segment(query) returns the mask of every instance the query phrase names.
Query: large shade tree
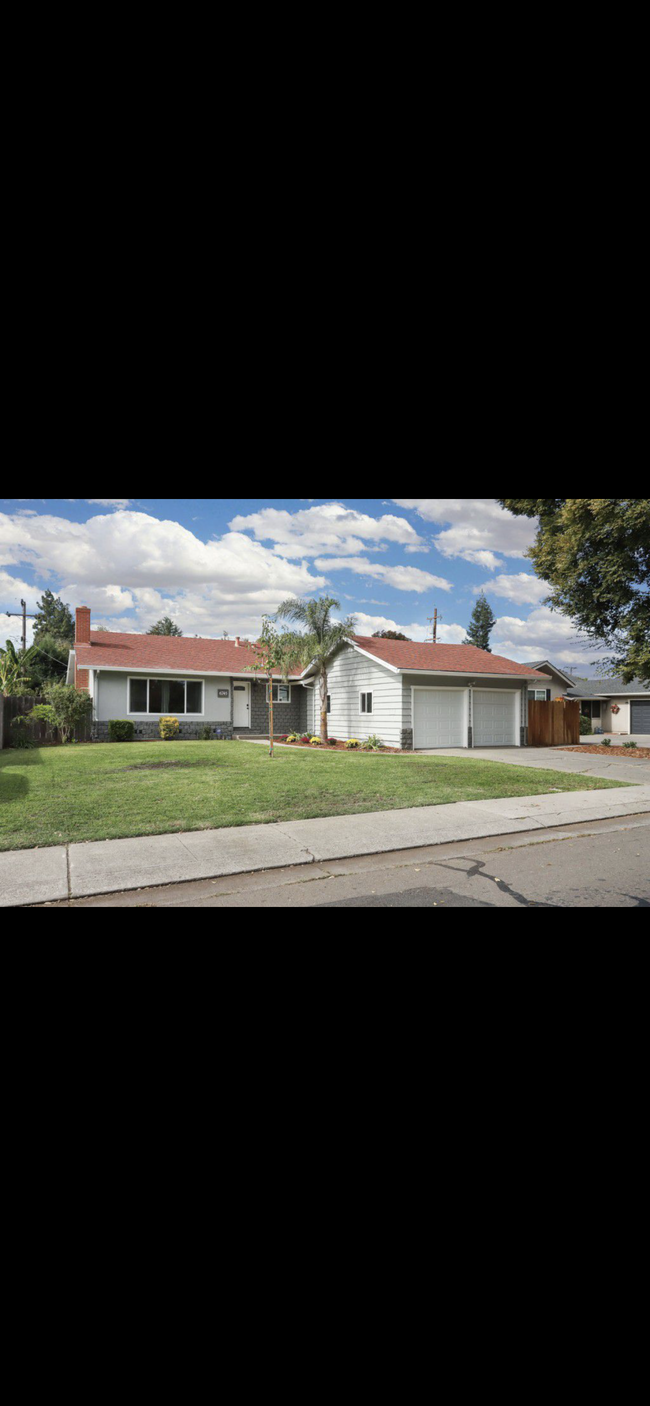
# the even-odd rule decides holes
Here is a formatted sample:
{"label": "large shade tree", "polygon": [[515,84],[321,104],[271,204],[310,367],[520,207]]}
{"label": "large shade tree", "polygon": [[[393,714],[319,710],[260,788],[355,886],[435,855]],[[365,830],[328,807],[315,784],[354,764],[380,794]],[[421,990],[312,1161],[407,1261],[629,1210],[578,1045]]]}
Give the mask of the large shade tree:
{"label": "large shade tree", "polygon": [[340,621],[333,618],[333,612],[340,609],[340,602],[334,598],[324,597],[316,600],[287,599],[279,608],[278,617],[292,621],[302,633],[301,657],[304,668],[313,663],[317,668],[320,694],[321,742],[328,743],[328,716],[327,707],[329,670],[340,647],[354,636],[356,623],[353,616]]}
{"label": "large shade tree", "polygon": [[550,605],[571,617],[588,638],[612,647],[612,664],[627,684],[636,678],[650,683],[650,499],[554,499],[497,500],[515,515],[540,518],[537,539],[530,553],[538,575],[551,586]]}

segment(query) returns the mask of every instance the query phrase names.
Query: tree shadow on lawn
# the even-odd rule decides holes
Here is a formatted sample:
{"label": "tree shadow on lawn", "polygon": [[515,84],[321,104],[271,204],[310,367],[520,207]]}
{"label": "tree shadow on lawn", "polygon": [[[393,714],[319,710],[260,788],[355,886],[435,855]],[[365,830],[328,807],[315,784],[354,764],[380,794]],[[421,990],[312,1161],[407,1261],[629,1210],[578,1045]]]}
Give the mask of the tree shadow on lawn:
{"label": "tree shadow on lawn", "polygon": [[25,797],[29,791],[29,777],[25,774],[30,768],[43,765],[38,750],[22,749],[5,749],[0,754],[0,804],[10,803]]}

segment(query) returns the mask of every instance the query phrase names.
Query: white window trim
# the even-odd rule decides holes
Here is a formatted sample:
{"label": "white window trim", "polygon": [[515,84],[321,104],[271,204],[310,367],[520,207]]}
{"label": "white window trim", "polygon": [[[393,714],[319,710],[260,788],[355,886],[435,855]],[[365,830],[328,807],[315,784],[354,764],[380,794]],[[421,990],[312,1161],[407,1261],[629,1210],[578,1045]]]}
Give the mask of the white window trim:
{"label": "white window trim", "polygon": [[[279,682],[272,685],[278,688],[278,696],[280,688],[288,688],[289,695],[288,699],[281,699],[279,698],[273,702],[273,706],[286,706],[290,705],[292,698],[292,688],[291,684],[286,684]],[[270,702],[270,690],[271,686],[267,681],[266,688],[266,698],[267,706]]]}
{"label": "white window trim", "polygon": [[[128,708],[127,717],[139,719],[150,718],[159,719],[168,715],[164,713],[153,713],[149,711],[150,687],[150,682],[171,683],[180,683],[184,685],[185,693],[185,704],[187,708],[187,683],[200,683],[202,690],[202,711],[190,713],[186,712],[177,716],[192,720],[205,717],[205,679],[193,677],[188,678],[162,677],[158,674],[145,677],[136,675],[128,677],[127,684],[128,691],[127,700]],[[140,711],[136,712],[131,711],[131,686],[134,682],[147,684],[147,712]]]}
{"label": "white window trim", "polygon": [[[374,687],[370,686],[359,691],[359,717],[374,717]],[[367,708],[363,711],[361,701],[364,696],[367,700],[368,695],[372,696],[372,707],[369,712]]]}
{"label": "white window trim", "polygon": [[535,696],[528,701],[551,701],[547,699],[547,694],[548,690],[544,689],[533,689],[529,691]]}

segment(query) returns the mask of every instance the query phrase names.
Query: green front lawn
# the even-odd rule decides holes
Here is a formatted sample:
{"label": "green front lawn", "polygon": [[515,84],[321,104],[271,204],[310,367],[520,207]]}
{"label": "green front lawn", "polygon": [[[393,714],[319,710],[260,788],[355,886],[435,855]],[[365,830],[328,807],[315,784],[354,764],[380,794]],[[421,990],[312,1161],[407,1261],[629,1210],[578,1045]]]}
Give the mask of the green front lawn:
{"label": "green front lawn", "polygon": [[264,747],[243,743],[178,742],[174,743],[91,745],[0,753],[0,851],[64,843],[167,833],[435,805],[452,802],[604,788],[622,783],[471,759],[428,756],[389,756],[279,750],[273,762]]}

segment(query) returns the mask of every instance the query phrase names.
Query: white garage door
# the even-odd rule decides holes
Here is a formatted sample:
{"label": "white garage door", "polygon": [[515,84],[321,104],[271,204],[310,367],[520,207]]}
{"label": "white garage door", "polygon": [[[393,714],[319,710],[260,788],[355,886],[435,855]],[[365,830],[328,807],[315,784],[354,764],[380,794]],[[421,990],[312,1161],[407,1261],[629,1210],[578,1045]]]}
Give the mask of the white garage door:
{"label": "white garage door", "polygon": [[468,715],[467,703],[468,695],[465,690],[439,689],[414,689],[414,748],[421,749],[452,747],[468,747],[467,721]]}
{"label": "white garage door", "polygon": [[473,713],[474,747],[495,746],[510,746],[519,744],[519,717],[520,695],[496,690],[475,690]]}

